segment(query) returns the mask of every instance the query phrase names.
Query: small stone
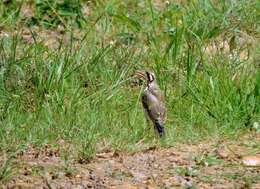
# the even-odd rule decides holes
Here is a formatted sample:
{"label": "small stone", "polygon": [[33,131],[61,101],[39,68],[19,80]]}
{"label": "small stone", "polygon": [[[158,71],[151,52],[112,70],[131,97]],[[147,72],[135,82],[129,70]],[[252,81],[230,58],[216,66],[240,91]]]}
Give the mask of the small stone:
{"label": "small stone", "polygon": [[82,175],[78,174],[74,177],[77,178],[81,178],[81,176]]}
{"label": "small stone", "polygon": [[242,158],[242,161],[244,165],[249,166],[260,166],[260,155],[256,156],[246,156]]}

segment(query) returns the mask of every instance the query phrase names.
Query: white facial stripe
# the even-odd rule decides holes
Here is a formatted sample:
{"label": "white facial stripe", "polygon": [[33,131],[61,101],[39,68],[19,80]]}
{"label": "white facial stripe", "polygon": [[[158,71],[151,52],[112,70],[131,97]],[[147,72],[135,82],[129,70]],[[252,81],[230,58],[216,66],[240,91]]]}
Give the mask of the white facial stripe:
{"label": "white facial stripe", "polygon": [[145,72],[146,78],[148,83],[150,83],[154,81],[155,79],[155,77],[153,73],[146,71]]}
{"label": "white facial stripe", "polygon": [[154,78],[153,74],[149,73],[148,76],[149,81],[151,82],[155,79]]}

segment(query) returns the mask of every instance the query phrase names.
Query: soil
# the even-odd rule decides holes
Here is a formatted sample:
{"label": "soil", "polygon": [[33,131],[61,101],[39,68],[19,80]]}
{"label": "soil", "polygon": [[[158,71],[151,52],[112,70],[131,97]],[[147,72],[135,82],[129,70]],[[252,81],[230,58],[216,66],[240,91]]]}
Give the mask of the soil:
{"label": "soil", "polygon": [[22,189],[37,188],[46,189],[51,188],[55,189],[62,188],[66,189],[73,188],[79,189],[90,188],[95,188],[99,189],[106,188],[147,189],[160,188],[213,188],[217,189],[244,188],[260,188],[260,166],[247,166],[242,164],[242,158],[249,155],[256,157],[260,156],[259,145],[260,134],[255,134],[243,138],[239,141],[221,141],[217,142],[205,141],[196,145],[188,144],[180,144],[166,149],[155,147],[151,147],[141,152],[131,153],[113,151],[100,153],[90,162],[86,163],[73,160],[70,161],[63,157],[58,149],[54,150],[47,146],[41,149],[30,147],[23,153],[17,155],[13,164],[13,170],[15,170],[11,178],[2,182],[2,189],[20,188]]}

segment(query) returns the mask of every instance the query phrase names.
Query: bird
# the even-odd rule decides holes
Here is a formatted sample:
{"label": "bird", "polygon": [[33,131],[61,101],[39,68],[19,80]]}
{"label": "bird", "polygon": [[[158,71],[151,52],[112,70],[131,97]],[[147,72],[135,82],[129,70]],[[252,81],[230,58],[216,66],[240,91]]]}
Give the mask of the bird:
{"label": "bird", "polygon": [[134,75],[146,81],[146,86],[143,91],[141,100],[142,102],[143,108],[145,112],[147,121],[151,120],[154,126],[155,131],[158,133],[159,137],[161,137],[165,136],[165,130],[164,126],[166,118],[166,112],[165,99],[163,94],[159,86],[156,81],[156,78],[154,72],[145,70],[138,70]]}

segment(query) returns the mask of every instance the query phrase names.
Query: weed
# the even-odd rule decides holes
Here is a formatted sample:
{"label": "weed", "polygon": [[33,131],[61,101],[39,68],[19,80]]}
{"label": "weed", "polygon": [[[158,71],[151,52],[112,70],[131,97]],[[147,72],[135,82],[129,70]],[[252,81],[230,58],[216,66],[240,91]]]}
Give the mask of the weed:
{"label": "weed", "polygon": [[13,157],[3,157],[5,158],[1,161],[0,174],[0,181],[4,182],[11,178],[11,177],[13,174],[13,162],[12,164]]}
{"label": "weed", "polygon": [[[131,75],[138,69],[153,69],[157,76],[159,84],[165,93],[168,115],[166,127],[168,134],[162,146],[170,146],[177,141],[192,142],[217,135],[233,137],[253,126],[254,122],[259,122],[260,76],[257,52],[257,42],[244,45],[247,41],[257,41],[259,36],[256,1],[202,1],[172,2],[159,6],[151,1],[95,1],[88,3],[81,1],[72,2],[48,0],[48,1],[31,1],[35,9],[32,16],[36,22],[27,25],[21,17],[22,5],[14,1],[6,7],[1,2],[0,26],[8,35],[0,35],[0,148],[22,144],[34,144],[39,145],[63,140],[72,145],[81,160],[88,160],[94,156],[98,146],[105,145],[106,149],[133,150],[137,142],[144,139],[145,143],[152,143],[154,139],[152,132],[148,132],[140,102],[141,86],[135,85]],[[44,31],[43,25],[54,29],[60,25],[66,26],[64,35],[57,32],[60,40],[55,41],[59,48],[46,46],[39,35],[32,35],[33,43],[26,42],[24,34],[18,29],[28,27],[32,30],[35,23]],[[217,159],[207,157],[200,160],[211,164],[218,163]],[[83,16],[82,7],[91,9],[89,16]],[[234,55],[243,53],[247,50],[251,51],[246,58]],[[2,170],[3,175],[8,175],[8,166]]]}

